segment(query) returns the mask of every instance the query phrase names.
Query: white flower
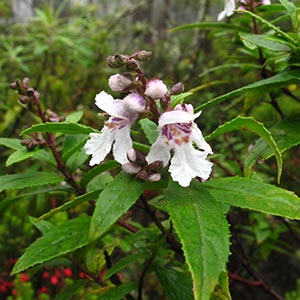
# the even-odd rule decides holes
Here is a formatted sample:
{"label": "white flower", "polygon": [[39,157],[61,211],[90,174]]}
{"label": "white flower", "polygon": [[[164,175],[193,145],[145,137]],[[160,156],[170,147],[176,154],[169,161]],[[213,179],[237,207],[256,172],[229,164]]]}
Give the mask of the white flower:
{"label": "white flower", "polygon": [[125,110],[123,104],[123,100],[115,99],[110,95],[103,91],[96,95],[95,102],[97,106],[111,116],[105,124],[100,133],[90,133],[90,138],[86,143],[84,147],[86,153],[92,155],[92,158],[89,163],[91,166],[102,162],[107,155],[111,150],[113,145],[113,155],[116,161],[122,164],[129,163],[127,152],[132,149],[132,142],[130,134],[130,129],[133,122],[137,119],[138,115],[137,113],[130,113]]}
{"label": "white flower", "polygon": [[225,5],[224,9],[218,16],[218,21],[222,20],[223,19],[227,16],[228,17],[232,15],[233,15],[235,8],[235,0],[225,0]]}
{"label": "white flower", "polygon": [[[164,167],[166,166],[171,158],[169,170],[174,181],[177,181],[182,187],[188,187],[193,177],[198,177],[205,179],[209,178],[212,168],[212,163],[206,160],[207,156],[212,153],[211,147],[204,139],[200,130],[194,122],[194,121],[201,113],[194,114],[192,105],[181,105],[176,107],[173,111],[169,111],[162,114],[159,120],[159,136],[151,148],[146,158],[146,160],[149,164],[156,161],[162,161]],[[170,153],[173,149],[173,154],[172,159]],[[197,146],[198,150],[194,147],[193,142]]]}
{"label": "white flower", "polygon": [[164,84],[162,80],[154,78],[154,79],[149,80],[146,85],[145,95],[146,95],[154,99],[158,99],[163,98],[166,94],[168,90],[166,85]]}
{"label": "white flower", "polygon": [[116,74],[111,76],[110,75],[109,81],[109,85],[111,89],[111,90],[121,92],[125,90],[125,89],[131,85],[132,81],[130,78],[122,74]]}

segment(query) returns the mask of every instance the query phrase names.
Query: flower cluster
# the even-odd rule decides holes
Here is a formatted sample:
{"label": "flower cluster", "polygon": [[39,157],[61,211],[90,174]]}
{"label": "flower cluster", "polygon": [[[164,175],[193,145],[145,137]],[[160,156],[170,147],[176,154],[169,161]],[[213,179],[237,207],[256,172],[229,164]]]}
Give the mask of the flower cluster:
{"label": "flower cluster", "polygon": [[[156,78],[152,79],[146,79],[140,67],[140,62],[150,58],[151,52],[141,51],[130,56],[124,55],[116,55],[108,58],[109,65],[114,68],[125,67],[126,73],[112,75],[109,79],[109,85],[112,91],[128,93],[123,99],[115,99],[109,94],[103,91],[96,95],[95,102],[97,107],[110,116],[104,125],[100,133],[91,133],[89,138],[84,147],[86,153],[92,155],[90,165],[100,164],[111,150],[115,160],[121,164],[124,171],[130,173],[135,173],[140,178],[151,180],[160,180],[160,175],[158,171],[159,167],[170,164],[169,169],[172,179],[184,187],[188,186],[193,178],[198,177],[204,179],[208,178],[212,169],[212,163],[206,160],[207,156],[212,153],[212,149],[205,141],[200,130],[194,121],[201,113],[194,114],[193,105],[181,104],[172,107],[171,96],[183,93],[183,84],[179,82],[169,90],[162,80]],[[151,147],[148,154],[143,155],[133,148],[133,144],[130,132],[133,124],[142,117],[148,117],[158,125],[158,137]]]}
{"label": "flower cluster", "polygon": [[236,5],[240,5],[238,7],[238,9],[247,10],[245,9],[253,10],[257,7],[263,5],[267,5],[271,4],[271,1],[269,0],[225,0],[225,5],[224,9],[218,16],[218,21],[219,21],[234,14],[234,12],[236,8]]}

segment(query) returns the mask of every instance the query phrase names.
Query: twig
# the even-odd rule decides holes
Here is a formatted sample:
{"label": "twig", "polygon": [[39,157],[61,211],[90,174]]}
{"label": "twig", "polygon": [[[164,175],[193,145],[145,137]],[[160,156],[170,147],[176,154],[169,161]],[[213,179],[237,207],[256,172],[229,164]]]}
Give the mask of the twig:
{"label": "twig", "polygon": [[170,244],[171,248],[171,249],[180,254],[183,254],[182,247],[181,249],[181,244],[176,240],[175,239],[172,233],[167,230],[162,224],[161,222],[157,217],[155,213],[151,208],[144,197],[142,196],[141,195],[140,199],[144,206],[146,212],[148,213],[155,224],[161,232],[166,238],[166,241]]}
{"label": "twig", "polygon": [[[110,278],[110,281],[117,286],[122,284],[122,283],[118,275],[117,274],[113,274]],[[110,257],[107,251],[105,249],[104,253],[106,264],[107,269],[108,269],[112,268],[112,265]],[[135,300],[132,295],[128,294],[126,294],[125,297],[126,299],[131,300]]]}
{"label": "twig", "polygon": [[139,279],[138,290],[138,295],[137,300],[142,300],[142,294],[144,283],[145,277],[148,270],[151,264],[155,257],[154,254],[151,258],[146,261],[145,266],[141,275]]}

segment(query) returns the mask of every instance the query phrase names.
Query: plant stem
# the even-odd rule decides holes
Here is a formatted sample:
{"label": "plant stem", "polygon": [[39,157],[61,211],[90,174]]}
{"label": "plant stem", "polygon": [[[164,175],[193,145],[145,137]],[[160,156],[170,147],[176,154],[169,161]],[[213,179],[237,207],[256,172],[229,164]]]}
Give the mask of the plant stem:
{"label": "plant stem", "polygon": [[161,222],[157,217],[155,213],[151,208],[147,201],[146,200],[142,195],[140,198],[140,199],[144,206],[146,212],[148,213],[155,224],[161,232],[166,238],[166,241],[170,244],[171,248],[171,249],[180,254],[183,254],[182,247],[181,249],[181,244],[174,238],[173,234],[166,229]]}

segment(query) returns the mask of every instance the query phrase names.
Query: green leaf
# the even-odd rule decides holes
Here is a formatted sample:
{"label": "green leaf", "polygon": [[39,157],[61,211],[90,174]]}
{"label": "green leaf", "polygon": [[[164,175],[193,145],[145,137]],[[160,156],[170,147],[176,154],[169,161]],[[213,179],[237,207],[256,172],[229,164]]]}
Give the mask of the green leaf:
{"label": "green leaf", "polygon": [[68,253],[77,249],[81,248],[89,243],[88,238],[88,232],[90,220],[90,217],[81,217],[71,220],[69,220],[62,224],[57,226],[53,230],[46,232],[43,236],[38,239],[26,249],[24,254],[19,258],[12,271],[12,275],[16,274],[36,265]]}
{"label": "green leaf", "polygon": [[70,114],[66,116],[66,120],[67,122],[71,122],[76,123],[80,121],[82,117],[84,112],[82,111],[79,111],[71,113]]}
{"label": "green leaf", "polygon": [[62,158],[65,163],[76,151],[77,151],[82,148],[86,142],[86,140],[89,138],[85,135],[77,134],[76,135],[72,134],[73,135],[66,135],[64,142],[63,149],[63,153]]}
{"label": "green leaf", "polygon": [[105,288],[105,292],[97,295],[98,298],[96,299],[103,300],[119,300],[124,299],[123,297],[128,294],[133,290],[136,288],[136,284],[133,282],[128,282],[114,287],[110,289],[107,292],[107,288]]}
{"label": "green leaf", "polygon": [[300,18],[299,20],[300,13],[300,9],[295,6],[291,1],[285,0],[280,0],[278,1],[282,4],[289,14],[291,18],[294,29],[295,32],[299,32],[300,26]]}
{"label": "green leaf", "polygon": [[210,28],[226,30],[241,31],[248,31],[247,28],[230,24],[223,23],[219,22],[215,23],[209,22],[205,22],[201,23],[195,23],[187,24],[172,28],[168,31],[172,32],[176,32],[175,31],[191,29],[198,28]]}
{"label": "green leaf", "polygon": [[[220,126],[205,139],[210,140],[222,134],[236,130],[249,130],[257,134],[263,138],[268,144],[272,149],[275,155],[277,163],[278,170],[278,174],[277,179],[279,183],[282,171],[282,159],[281,154],[270,132],[265,128],[263,124],[257,121],[251,117],[241,117],[239,116],[234,119]],[[247,159],[245,162],[245,175],[248,176],[250,172],[252,166],[256,160]]]}
{"label": "green leaf", "polygon": [[103,173],[103,172],[111,170],[120,166],[116,161],[112,160],[100,164],[99,166],[94,167],[85,174],[82,178],[80,182],[80,184],[84,187],[86,187],[91,180],[96,176],[99,174]]}
{"label": "green leaf", "polygon": [[42,172],[29,172],[21,174],[4,175],[0,176],[0,192],[4,190],[14,190],[26,188],[31,187],[51,184],[60,183],[63,179],[56,174],[48,172],[44,172],[40,171]]}
{"label": "green leaf", "polygon": [[93,132],[99,132],[90,127],[80,124],[69,122],[49,122],[45,123],[42,123],[34,125],[31,127],[24,130],[19,134],[22,135],[35,132],[45,132],[54,133],[58,132],[66,134],[87,134]]}
{"label": "green leaf", "polygon": [[138,123],[139,123],[150,144],[153,144],[157,138],[158,136],[158,132],[157,125],[152,121],[146,118],[145,119],[141,119]]}
{"label": "green leaf", "polygon": [[41,150],[42,149],[37,149],[29,150],[24,147],[22,148],[24,149],[20,149],[12,153],[8,158],[6,162],[6,165],[7,167],[19,162],[23,161],[34,156],[37,152]]}
{"label": "green leaf", "polygon": [[143,192],[145,186],[134,177],[123,172],[117,175],[114,180],[103,190],[98,199],[96,205],[92,218],[89,236],[90,240],[92,241],[97,239],[109,230],[114,224],[136,201]]}
{"label": "green leaf", "polygon": [[24,146],[22,146],[21,141],[19,139],[9,138],[0,138],[0,145],[16,150],[19,150],[24,148]]}
{"label": "green leaf", "polygon": [[228,277],[227,272],[222,272],[220,275],[219,282],[214,291],[210,300],[232,300],[229,289]]}
{"label": "green leaf", "polygon": [[185,100],[185,98],[186,98],[192,95],[194,93],[190,91],[188,92],[182,93],[178,95],[172,95],[171,98],[171,105],[173,108],[177,105],[179,104],[183,104]]}
{"label": "green leaf", "polygon": [[54,215],[60,212],[62,212],[81,204],[85,202],[91,201],[96,199],[99,197],[99,193],[103,190],[102,189],[98,189],[80,196],[70,201],[69,201],[58,207],[56,207],[52,209],[38,218],[38,222],[40,222],[42,220],[49,218]]}
{"label": "green leaf", "polygon": [[165,267],[157,270],[156,269],[156,273],[165,295],[168,296],[168,299],[175,300],[194,300],[192,289],[192,282],[191,277],[189,272],[183,271],[177,271],[177,270]]}
{"label": "green leaf", "polygon": [[106,274],[105,274],[103,279],[105,280],[109,279],[112,275],[122,270],[128,266],[129,265],[134,263],[138,260],[145,259],[149,258],[150,254],[148,253],[139,253],[135,254],[131,254],[131,255],[126,257],[115,264],[111,268],[107,270]]}
{"label": "green leaf", "polygon": [[218,201],[227,204],[257,211],[269,214],[285,217],[292,219],[300,219],[300,199],[293,192],[268,184],[248,178],[232,177],[226,178],[211,179],[202,185],[207,188],[212,196]]}
{"label": "green leaf", "polygon": [[37,219],[33,217],[29,217],[31,224],[37,228],[42,234],[44,234],[54,229],[56,227],[51,222],[43,220],[37,222]]}
{"label": "green leaf", "polygon": [[[278,147],[280,152],[282,153],[291,148],[295,146],[300,144],[300,114],[295,114],[285,119],[271,128],[270,127],[270,131]],[[246,159],[248,161],[254,161],[261,157],[264,159],[267,159],[274,155],[274,152],[261,137],[255,144],[250,153]]]}
{"label": "green leaf", "polygon": [[240,35],[241,39],[245,46],[253,50],[257,48],[257,47],[261,47],[275,52],[286,52],[290,51],[289,47],[285,46],[287,45],[282,45],[282,43],[279,43],[279,40],[277,39],[278,42],[276,42],[272,40],[271,41],[272,36],[264,34],[258,34],[240,33]]}
{"label": "green leaf", "polygon": [[292,84],[299,84],[300,80],[300,70],[286,70],[275,75],[269,78],[261,80],[246,86],[242,87],[230,92],[212,99],[201,105],[196,108],[194,112],[197,112],[204,109],[218,104],[226,100],[237,96],[248,91],[256,90],[255,93],[261,91],[263,94],[268,93],[273,90],[276,90],[287,85]]}
{"label": "green leaf", "polygon": [[272,30],[279,36],[289,43],[287,45],[293,50],[297,50],[295,49],[299,48],[298,42],[295,40],[289,35],[271,23],[263,18],[250,11],[244,10],[236,10],[239,12],[245,13],[250,15],[254,18],[258,20],[267,26]]}
{"label": "green leaf", "polygon": [[217,202],[205,188],[198,182],[193,181],[189,188],[183,188],[171,180],[165,194],[166,208],[172,220],[177,233],[181,242],[187,264],[192,275],[193,285],[193,289],[195,300],[209,300],[210,296],[218,282],[220,273],[226,269],[226,264],[229,254],[229,233],[228,224],[223,213],[222,204]]}

